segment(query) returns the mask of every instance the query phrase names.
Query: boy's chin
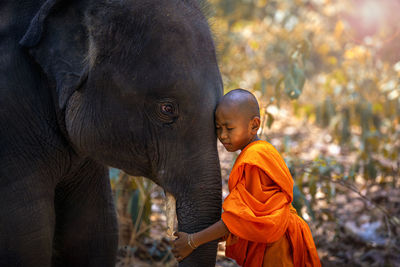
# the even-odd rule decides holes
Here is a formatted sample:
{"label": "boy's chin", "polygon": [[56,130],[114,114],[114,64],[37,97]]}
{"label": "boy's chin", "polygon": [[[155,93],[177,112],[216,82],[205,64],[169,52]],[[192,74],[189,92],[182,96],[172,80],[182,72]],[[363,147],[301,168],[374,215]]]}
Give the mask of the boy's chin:
{"label": "boy's chin", "polygon": [[238,150],[240,149],[229,146],[225,146],[224,144],[225,149],[229,152],[234,152]]}

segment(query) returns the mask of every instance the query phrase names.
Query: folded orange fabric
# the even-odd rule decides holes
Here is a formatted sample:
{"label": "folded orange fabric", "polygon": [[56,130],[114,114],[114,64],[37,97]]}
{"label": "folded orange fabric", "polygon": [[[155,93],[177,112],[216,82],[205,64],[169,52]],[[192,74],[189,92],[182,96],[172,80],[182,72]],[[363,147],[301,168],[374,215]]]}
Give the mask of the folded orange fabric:
{"label": "folded orange fabric", "polygon": [[[229,188],[230,192],[223,204],[222,219],[229,230],[231,234],[227,241],[226,256],[235,259],[238,264],[242,266],[260,267],[263,263],[264,254],[270,257],[266,250],[271,244],[280,240],[285,234],[290,244],[292,261],[295,266],[321,266],[314,242],[308,225],[297,214],[291,203],[293,199],[293,179],[283,159],[279,153],[270,143],[261,140],[250,143],[239,155],[232,169],[229,179]],[[275,259],[265,259],[273,263]],[[285,257],[285,255],[276,255],[276,257]]]}

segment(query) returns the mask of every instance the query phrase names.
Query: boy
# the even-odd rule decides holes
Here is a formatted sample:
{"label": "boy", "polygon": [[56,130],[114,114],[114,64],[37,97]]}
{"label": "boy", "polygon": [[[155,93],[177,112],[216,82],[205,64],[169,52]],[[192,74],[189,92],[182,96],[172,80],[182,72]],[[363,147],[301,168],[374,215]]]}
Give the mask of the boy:
{"label": "boy", "polygon": [[226,255],[236,260],[239,265],[247,267],[286,266],[321,266],[311,233],[307,225],[297,214],[291,203],[293,199],[293,179],[283,159],[273,146],[265,141],[259,140],[257,133],[260,126],[260,119],[259,108],[256,98],[248,91],[241,89],[237,89],[230,92],[223,97],[217,108],[215,113],[217,137],[229,152],[241,150],[229,177],[229,187],[230,193],[226,198],[223,204],[223,212],[220,221],[201,231],[193,234],[179,232],[174,235],[178,237],[174,242],[173,252],[178,261],[182,260],[192,252],[197,246],[228,235],[226,246]]}

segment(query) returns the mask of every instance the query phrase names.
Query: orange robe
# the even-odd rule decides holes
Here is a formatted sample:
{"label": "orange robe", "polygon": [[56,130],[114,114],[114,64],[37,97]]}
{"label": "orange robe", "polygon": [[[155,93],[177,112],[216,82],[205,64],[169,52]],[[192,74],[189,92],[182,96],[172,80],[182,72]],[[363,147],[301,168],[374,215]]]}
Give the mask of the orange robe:
{"label": "orange robe", "polygon": [[[281,266],[289,266],[283,262],[290,262],[296,266],[321,266],[314,242],[308,226],[297,214],[291,204],[293,200],[293,179],[283,159],[275,148],[269,142],[259,140],[251,143],[245,147],[238,157],[232,169],[229,179],[229,187],[230,193],[226,198],[223,204],[222,220],[231,233],[227,241],[226,256],[235,259],[240,266],[262,267],[265,254],[267,262],[271,262],[270,266],[274,266],[273,262],[280,262]],[[280,240],[286,241],[290,248],[290,252],[277,255],[267,252],[275,241],[278,247],[286,244]]]}

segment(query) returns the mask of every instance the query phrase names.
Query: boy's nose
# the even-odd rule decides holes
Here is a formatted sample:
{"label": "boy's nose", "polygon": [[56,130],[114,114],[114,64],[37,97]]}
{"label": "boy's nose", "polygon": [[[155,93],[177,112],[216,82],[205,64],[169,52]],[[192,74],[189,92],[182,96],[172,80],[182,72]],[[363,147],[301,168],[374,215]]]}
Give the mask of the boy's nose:
{"label": "boy's nose", "polygon": [[220,135],[220,139],[223,140],[227,138],[227,134],[226,131],[222,130]]}

